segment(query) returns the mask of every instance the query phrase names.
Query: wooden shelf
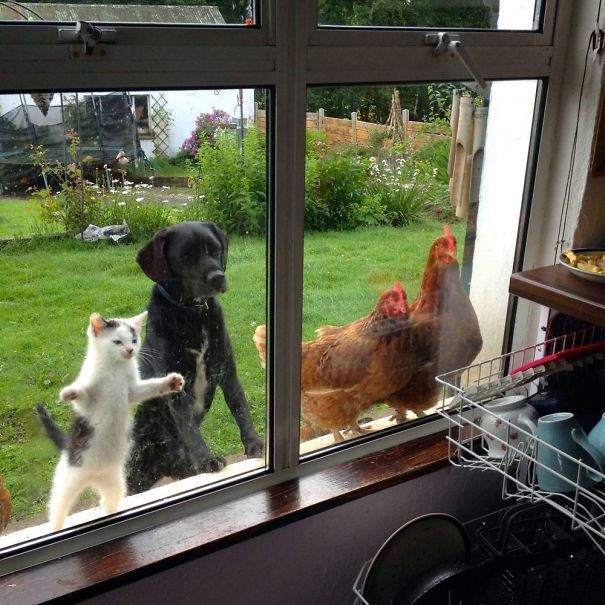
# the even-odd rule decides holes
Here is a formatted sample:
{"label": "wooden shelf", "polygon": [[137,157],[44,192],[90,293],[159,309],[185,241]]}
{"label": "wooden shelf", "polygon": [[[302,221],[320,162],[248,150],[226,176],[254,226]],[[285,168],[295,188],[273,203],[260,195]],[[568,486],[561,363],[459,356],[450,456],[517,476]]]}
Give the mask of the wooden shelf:
{"label": "wooden shelf", "polygon": [[510,293],[562,312],[593,324],[605,327],[605,285],[583,279],[572,274],[559,264],[516,273],[511,276],[509,288]]}

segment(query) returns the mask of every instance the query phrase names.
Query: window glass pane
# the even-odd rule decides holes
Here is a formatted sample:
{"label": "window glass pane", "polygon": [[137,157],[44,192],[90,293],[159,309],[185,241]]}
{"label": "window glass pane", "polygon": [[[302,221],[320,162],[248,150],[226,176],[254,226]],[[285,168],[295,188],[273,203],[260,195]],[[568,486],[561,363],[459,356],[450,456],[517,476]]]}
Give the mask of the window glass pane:
{"label": "window glass pane", "polygon": [[434,376],[500,354],[507,311],[509,277],[516,243],[536,94],[537,81],[493,82],[481,93],[463,84],[439,83],[419,86],[336,88],[312,88],[308,92],[303,323],[301,450],[303,454],[336,442],[433,414],[440,392]]}
{"label": "window glass pane", "polygon": [[369,2],[362,0],[319,0],[318,11],[318,20],[320,25],[409,27],[416,28],[437,27],[450,29],[457,28],[482,29],[532,30],[537,28],[537,19],[539,15],[540,2],[521,0],[410,0],[404,2],[397,0],[373,0]]}
{"label": "window glass pane", "polygon": [[[4,485],[12,496],[12,510],[0,547],[48,532],[48,510],[54,509],[58,526],[64,512],[71,511],[66,527],[93,519],[118,507],[122,510],[265,467],[265,377],[251,339],[254,324],[265,322],[266,280],[266,136],[255,124],[255,97],[264,100],[265,90],[228,90],[136,91],[1,95],[0,144],[0,467]],[[126,477],[128,496],[122,500],[122,477]],[[129,424],[132,429],[130,453],[126,451]],[[143,385],[133,378],[137,362]],[[105,497],[105,509],[99,507],[99,493]],[[130,318],[124,323],[107,321],[115,318]],[[137,317],[147,308],[148,318]]]}
{"label": "window glass pane", "polygon": [[216,0],[209,5],[205,2],[187,1],[183,2],[161,1],[144,3],[118,2],[110,4],[102,2],[73,2],[68,4],[47,2],[29,2],[25,3],[5,2],[0,7],[0,20],[11,21],[54,21],[73,22],[79,20],[101,22],[168,24],[233,25],[251,25],[255,23],[254,0]]}

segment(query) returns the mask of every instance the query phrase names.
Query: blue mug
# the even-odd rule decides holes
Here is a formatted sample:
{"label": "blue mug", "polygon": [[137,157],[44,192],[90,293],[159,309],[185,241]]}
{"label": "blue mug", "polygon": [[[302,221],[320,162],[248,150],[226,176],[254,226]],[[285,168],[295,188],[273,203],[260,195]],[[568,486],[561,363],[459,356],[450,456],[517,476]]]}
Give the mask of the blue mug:
{"label": "blue mug", "polygon": [[[545,491],[562,493],[574,491],[578,483],[583,487],[591,487],[602,480],[602,456],[590,442],[573,414],[569,412],[560,412],[541,417],[538,421],[536,435],[543,443],[536,443],[536,474],[539,488]],[[599,473],[583,468],[579,469],[578,459]],[[555,450],[559,450],[574,459],[563,456]]]}
{"label": "blue mug", "polygon": [[603,414],[601,418],[588,434],[588,440],[601,455],[601,465],[605,470],[605,414]]}

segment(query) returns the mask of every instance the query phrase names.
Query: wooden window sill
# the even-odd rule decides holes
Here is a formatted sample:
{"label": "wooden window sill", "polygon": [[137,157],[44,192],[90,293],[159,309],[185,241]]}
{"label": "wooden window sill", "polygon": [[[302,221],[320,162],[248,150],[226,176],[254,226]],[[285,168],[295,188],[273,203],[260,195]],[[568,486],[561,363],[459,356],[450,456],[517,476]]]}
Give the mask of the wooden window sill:
{"label": "wooden window sill", "polygon": [[299,479],[290,480],[214,508],[198,513],[34,567],[2,577],[0,581],[0,601],[5,605],[18,605],[56,599],[74,601],[92,596],[288,524],[438,469],[447,463],[448,445],[442,432],[396,446]]}

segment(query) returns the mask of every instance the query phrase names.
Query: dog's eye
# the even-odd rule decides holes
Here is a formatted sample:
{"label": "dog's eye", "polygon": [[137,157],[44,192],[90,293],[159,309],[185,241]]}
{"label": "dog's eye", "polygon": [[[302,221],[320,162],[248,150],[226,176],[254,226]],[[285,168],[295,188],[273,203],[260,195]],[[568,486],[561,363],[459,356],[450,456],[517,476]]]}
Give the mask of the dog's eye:
{"label": "dog's eye", "polygon": [[123,344],[121,340],[117,339],[119,340],[113,340],[112,342],[117,345],[119,345]]}

